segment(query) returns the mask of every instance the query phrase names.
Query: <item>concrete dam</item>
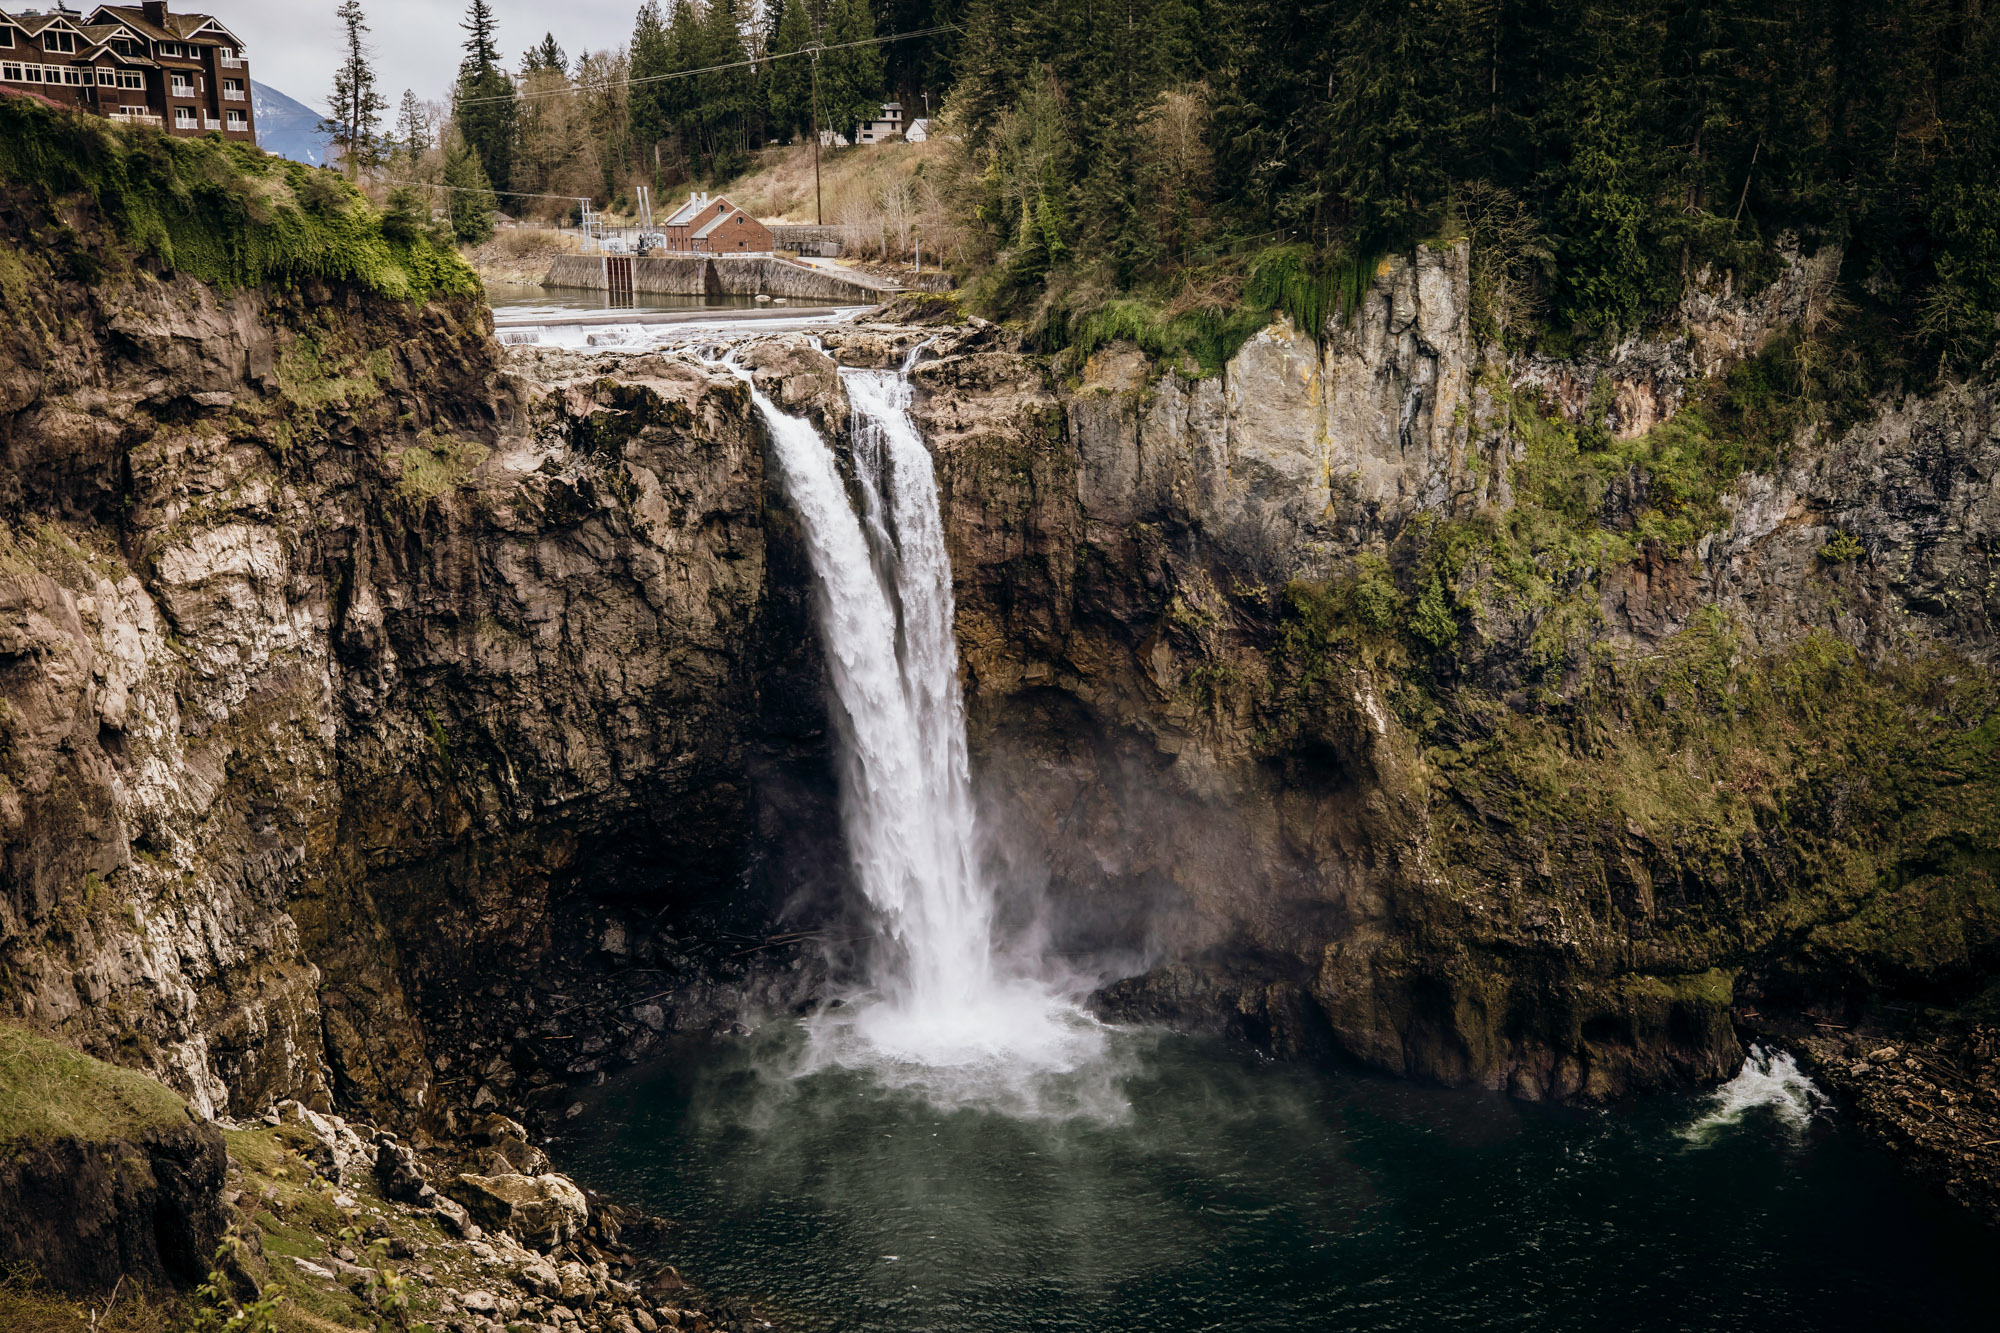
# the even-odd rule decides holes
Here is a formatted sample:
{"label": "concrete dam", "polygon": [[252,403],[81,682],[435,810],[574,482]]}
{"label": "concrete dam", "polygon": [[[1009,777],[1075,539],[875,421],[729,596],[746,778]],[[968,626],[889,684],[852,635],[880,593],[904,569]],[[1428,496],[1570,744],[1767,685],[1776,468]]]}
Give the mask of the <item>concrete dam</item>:
{"label": "concrete dam", "polygon": [[619,290],[635,294],[686,296],[757,296],[847,304],[876,304],[903,288],[867,274],[855,272],[835,273],[775,257],[680,255],[617,256],[613,255],[562,255],[553,260],[544,287],[605,291]]}

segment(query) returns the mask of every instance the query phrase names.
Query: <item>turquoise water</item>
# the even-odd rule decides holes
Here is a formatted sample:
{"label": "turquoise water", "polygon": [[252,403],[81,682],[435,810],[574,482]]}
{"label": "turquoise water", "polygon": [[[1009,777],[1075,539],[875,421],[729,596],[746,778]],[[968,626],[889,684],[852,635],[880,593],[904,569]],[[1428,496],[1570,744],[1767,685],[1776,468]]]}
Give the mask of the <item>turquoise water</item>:
{"label": "turquoise water", "polygon": [[667,1061],[596,1090],[556,1157],[591,1187],[649,1207],[677,1223],[665,1255],[714,1293],[752,1298],[767,1319],[817,1333],[1303,1330],[1652,1330],[1993,1329],[2000,1321],[2000,1240],[1909,1180],[1837,1119],[1794,1104],[1755,1105],[1726,1116],[1708,1096],[1659,1097],[1607,1112],[1534,1107],[1484,1093],[1430,1089],[1365,1075],[1281,1066],[1201,1040],[1151,1033],[1115,1033],[1102,1063],[1039,1088],[1040,1115],[1001,1114],[887,1088],[876,1071],[811,1067],[801,1028],[782,1023],[741,1041],[686,1046]]}

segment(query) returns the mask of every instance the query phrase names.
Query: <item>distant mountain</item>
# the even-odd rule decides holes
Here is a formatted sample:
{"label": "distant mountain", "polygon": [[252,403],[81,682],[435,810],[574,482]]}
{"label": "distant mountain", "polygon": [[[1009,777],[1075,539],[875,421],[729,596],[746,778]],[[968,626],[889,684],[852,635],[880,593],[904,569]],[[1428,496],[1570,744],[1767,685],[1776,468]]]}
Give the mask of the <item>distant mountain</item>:
{"label": "distant mountain", "polygon": [[332,156],[331,137],[319,128],[323,114],[254,79],[251,84],[258,143],[265,151],[310,165],[325,165]]}

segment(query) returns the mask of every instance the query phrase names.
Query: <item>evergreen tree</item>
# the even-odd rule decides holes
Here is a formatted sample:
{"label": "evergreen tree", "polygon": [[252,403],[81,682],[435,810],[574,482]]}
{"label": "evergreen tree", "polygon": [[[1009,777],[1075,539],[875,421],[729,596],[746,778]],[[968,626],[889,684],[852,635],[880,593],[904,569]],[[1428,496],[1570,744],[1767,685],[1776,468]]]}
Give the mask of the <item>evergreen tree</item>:
{"label": "evergreen tree", "polygon": [[478,157],[485,176],[492,189],[504,191],[511,188],[512,156],[517,114],[515,83],[498,65],[497,23],[486,0],[471,0],[463,28],[468,35],[454,99],[454,117],[467,144]]}
{"label": "evergreen tree", "polygon": [[411,89],[406,89],[400,105],[395,136],[398,153],[412,164],[431,148],[429,121],[422,104]]}
{"label": "evergreen tree", "polygon": [[657,161],[658,145],[673,132],[676,119],[671,103],[671,84],[654,81],[677,68],[674,49],[657,0],[646,0],[638,12],[630,48],[630,76],[634,82],[630,93],[629,116],[633,138]]}
{"label": "evergreen tree", "polygon": [[531,73],[553,72],[563,74],[568,74],[568,59],[552,33],[547,33],[541,43],[526,52],[523,62],[524,72]]}
{"label": "evergreen tree", "polygon": [[372,51],[365,39],[369,29],[359,0],[344,0],[335,13],[343,26],[343,58],[336,70],[330,101],[334,114],[320,125],[330,135],[341,154],[349,179],[357,178],[361,170],[378,166],[384,155],[379,125],[388,104],[376,89],[376,77],[371,62]]}
{"label": "evergreen tree", "polygon": [[497,22],[486,0],[470,0],[467,16],[461,27],[468,35],[464,44],[466,66],[479,69],[498,68],[500,58],[497,36]]}
{"label": "evergreen tree", "polygon": [[809,134],[813,123],[812,90],[813,73],[809,56],[792,54],[802,52],[815,38],[806,0],[784,0],[776,25],[769,39],[769,50],[773,57],[785,57],[769,61],[766,83],[766,99],[773,130],[786,140]]}
{"label": "evergreen tree", "polygon": [[828,129],[852,137],[858,124],[878,118],[885,88],[881,47],[855,44],[872,40],[876,33],[871,0],[828,0],[822,38],[828,49],[819,71],[822,124]]}
{"label": "evergreen tree", "polygon": [[477,154],[460,135],[454,133],[447,147],[443,183],[448,189],[448,215],[453,235],[461,244],[479,244],[493,236],[496,201]]}
{"label": "evergreen tree", "polygon": [[745,153],[748,122],[754,107],[754,84],[749,70],[743,66],[749,60],[737,0],[709,0],[697,23],[688,67],[713,71],[688,81],[694,94],[685,117],[713,176],[731,176],[748,161]]}

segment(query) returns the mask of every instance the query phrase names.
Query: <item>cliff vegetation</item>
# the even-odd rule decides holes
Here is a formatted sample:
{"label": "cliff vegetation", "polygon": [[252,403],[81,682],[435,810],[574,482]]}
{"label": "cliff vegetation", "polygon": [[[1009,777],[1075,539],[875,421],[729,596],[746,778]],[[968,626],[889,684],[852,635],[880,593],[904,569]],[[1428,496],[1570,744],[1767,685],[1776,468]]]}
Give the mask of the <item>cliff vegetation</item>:
{"label": "cliff vegetation", "polygon": [[[16,187],[39,190],[53,206],[70,197],[83,197],[125,247],[166,274],[185,274],[224,289],[316,281],[347,283],[398,301],[479,295],[477,275],[449,248],[407,217],[379,211],[336,173],[307,167],[216,136],[193,140],[52,109],[26,98],[0,98],[0,179]],[[103,267],[124,263],[120,247],[91,251],[77,246],[77,226],[57,221],[53,239],[78,280],[96,281]],[[21,276],[0,266],[9,301],[27,299]]]}

